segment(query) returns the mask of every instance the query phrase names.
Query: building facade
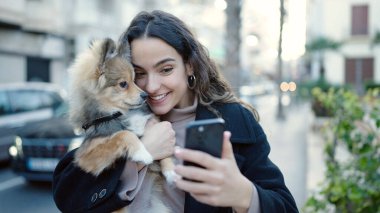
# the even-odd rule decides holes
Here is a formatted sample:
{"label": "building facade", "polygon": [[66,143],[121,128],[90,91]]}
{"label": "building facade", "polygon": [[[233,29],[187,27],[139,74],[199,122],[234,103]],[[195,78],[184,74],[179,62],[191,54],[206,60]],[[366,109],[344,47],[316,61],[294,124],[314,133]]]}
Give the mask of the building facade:
{"label": "building facade", "polygon": [[76,54],[88,46],[91,40],[95,39],[108,37],[116,39],[125,28],[131,19],[136,13],[141,4],[128,5],[122,0],[99,0],[93,1],[63,0],[1,0],[0,6],[0,83],[31,81],[39,81],[57,83],[66,89],[68,82],[68,75],[67,68],[71,63]]}
{"label": "building facade", "polygon": [[364,85],[370,83],[380,83],[380,43],[374,43],[374,39],[380,32],[380,1],[376,0],[308,0],[307,5],[307,38],[308,42],[321,37],[330,39],[341,44],[339,48],[315,52],[311,53],[310,64],[311,75],[313,79],[318,79],[320,76],[321,65],[324,69],[325,79],[332,84],[350,84],[359,91],[362,90]]}
{"label": "building facade", "polygon": [[[164,10],[178,16],[188,24],[205,46],[209,48],[211,54],[219,63],[223,58],[223,49],[224,11],[214,6],[214,0],[167,0],[163,1],[145,0],[140,1],[120,0],[0,0],[0,83],[31,81],[39,81],[56,83],[67,89],[68,79],[68,68],[76,54],[88,47],[91,40],[108,37],[117,40],[132,19],[139,11],[144,10],[150,11],[156,9]],[[199,17],[194,20],[194,16]]]}

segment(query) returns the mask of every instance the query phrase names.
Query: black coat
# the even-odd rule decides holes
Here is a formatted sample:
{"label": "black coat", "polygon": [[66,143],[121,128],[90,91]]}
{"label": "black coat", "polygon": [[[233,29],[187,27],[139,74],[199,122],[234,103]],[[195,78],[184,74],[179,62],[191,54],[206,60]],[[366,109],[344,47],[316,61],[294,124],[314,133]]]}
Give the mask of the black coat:
{"label": "black coat", "polygon": [[[265,134],[261,127],[250,112],[239,104],[217,104],[213,105],[221,114],[225,121],[226,129],[232,133],[231,140],[233,147],[235,158],[242,174],[252,181],[255,185],[257,189],[262,213],[294,212],[298,212],[295,202],[291,194],[285,185],[283,176],[278,167],[271,162],[268,157],[270,150]],[[74,165],[73,161],[74,151],[72,151],[63,158],[58,165],[54,173],[53,187],[54,199],[57,206],[62,212],[100,212],[98,213],[110,212],[129,204],[129,202],[121,200],[118,196],[118,187],[120,183],[119,178],[125,165],[125,159],[120,159],[113,168],[106,171],[96,178],[90,174],[84,172]],[[185,212],[193,213],[232,212],[232,208],[221,208],[209,206],[198,202],[186,193],[185,204]],[[198,104],[196,112],[196,120],[216,117],[205,107]]]}

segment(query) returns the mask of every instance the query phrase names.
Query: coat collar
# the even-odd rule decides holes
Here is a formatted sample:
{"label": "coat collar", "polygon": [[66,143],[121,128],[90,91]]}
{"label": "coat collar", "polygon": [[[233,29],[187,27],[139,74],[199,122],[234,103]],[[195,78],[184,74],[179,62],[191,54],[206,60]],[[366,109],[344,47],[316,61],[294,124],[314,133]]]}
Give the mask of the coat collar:
{"label": "coat collar", "polygon": [[[250,112],[239,104],[237,103],[216,104],[218,103],[212,105],[212,107],[216,109],[220,113],[222,117],[225,121],[225,129],[232,133],[231,138],[231,143],[249,144],[253,143],[257,140],[257,136],[261,134],[262,130],[260,126],[254,118],[251,112]],[[203,105],[199,104],[196,110],[196,116],[195,120],[200,120],[205,119],[216,118],[217,116]]]}

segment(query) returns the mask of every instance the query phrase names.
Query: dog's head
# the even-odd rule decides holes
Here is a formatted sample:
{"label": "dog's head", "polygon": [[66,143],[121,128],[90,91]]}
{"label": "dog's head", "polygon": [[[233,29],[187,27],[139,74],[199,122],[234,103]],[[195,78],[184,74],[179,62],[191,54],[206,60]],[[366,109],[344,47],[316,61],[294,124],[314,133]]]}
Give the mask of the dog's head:
{"label": "dog's head", "polygon": [[78,124],[82,122],[81,115],[86,114],[86,108],[91,107],[104,112],[127,111],[131,109],[138,108],[144,105],[147,95],[134,82],[135,73],[130,62],[130,49],[127,42],[124,42],[117,47],[114,41],[110,39],[99,40],[94,41],[89,49],[78,56],[70,70],[72,82],[71,93],[73,101],[71,116],[76,118]]}
{"label": "dog's head", "polygon": [[128,43],[121,44],[117,49],[114,42],[111,39],[107,39],[101,42],[101,51],[99,63],[95,73],[97,80],[97,96],[104,107],[119,108],[125,111],[132,109],[141,107],[145,102],[147,96],[134,82],[135,74],[132,66],[129,60],[129,47],[124,46]]}

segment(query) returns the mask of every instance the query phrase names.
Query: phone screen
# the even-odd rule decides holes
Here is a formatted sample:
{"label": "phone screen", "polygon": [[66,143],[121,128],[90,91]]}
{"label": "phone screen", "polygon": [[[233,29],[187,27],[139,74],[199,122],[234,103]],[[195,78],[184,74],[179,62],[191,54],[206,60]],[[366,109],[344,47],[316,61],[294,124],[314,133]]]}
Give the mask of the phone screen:
{"label": "phone screen", "polygon": [[[220,158],[221,156],[223,141],[223,133],[225,128],[224,125],[224,120],[220,118],[215,119],[197,120],[189,123],[186,129],[186,133],[185,148],[203,151],[212,155]],[[189,165],[192,163],[184,162],[185,165]]]}

